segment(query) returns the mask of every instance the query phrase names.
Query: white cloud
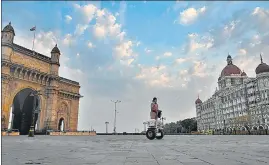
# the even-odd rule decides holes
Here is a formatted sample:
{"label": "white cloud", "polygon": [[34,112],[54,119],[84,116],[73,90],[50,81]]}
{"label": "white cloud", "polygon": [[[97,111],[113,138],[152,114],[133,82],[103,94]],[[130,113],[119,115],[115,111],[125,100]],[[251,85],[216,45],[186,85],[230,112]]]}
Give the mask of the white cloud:
{"label": "white cloud", "polygon": [[66,34],[63,40],[63,44],[66,45],[70,46],[74,43],[74,39],[73,39],[71,34]]}
{"label": "white cloud", "polygon": [[239,54],[242,55],[246,55],[247,53],[248,52],[244,49],[239,49]]}
{"label": "white cloud", "polygon": [[91,49],[95,47],[95,44],[94,46],[92,42],[88,42],[87,46],[89,46],[87,47]]}
{"label": "white cloud", "polygon": [[88,23],[91,22],[95,15],[97,11],[97,7],[95,5],[91,4],[85,5],[86,6],[81,6],[77,4],[75,4],[74,7],[79,10],[84,18],[84,23]]}
{"label": "white cloud", "polygon": [[151,53],[153,50],[146,48],[143,50],[147,53]]}
{"label": "white cloud", "polygon": [[182,70],[178,73],[182,76],[186,76],[188,74],[188,70],[184,69],[185,70]]}
{"label": "white cloud", "polygon": [[180,23],[184,25],[188,25],[194,23],[197,19],[198,17],[204,13],[205,13],[206,9],[205,5],[204,7],[197,9],[193,8],[189,8],[180,13],[179,20]]}
{"label": "white cloud", "polygon": [[180,64],[185,62],[187,59],[183,58],[177,58],[175,61],[176,64]]}
{"label": "white cloud", "polygon": [[80,5],[76,4],[73,5],[75,9],[80,9],[81,8]]}
{"label": "white cloud", "polygon": [[269,10],[264,10],[264,9],[260,7],[257,7],[253,10],[252,15],[260,15],[262,17],[268,17],[268,15],[267,15],[269,12]]}
{"label": "white cloud", "polygon": [[129,58],[131,59],[124,60],[120,60],[120,62],[122,65],[129,66],[133,63],[135,59],[133,58]]}
{"label": "white cloud", "polygon": [[94,26],[94,35],[98,38],[104,38],[106,35],[106,30],[104,25],[96,24]]}
{"label": "white cloud", "polygon": [[72,19],[73,18],[69,15],[66,15],[65,17],[65,21],[68,23],[70,23]]}
{"label": "white cloud", "polygon": [[97,9],[96,23],[93,27],[93,32],[96,38],[103,39],[107,37],[112,37],[113,39],[117,39],[121,41],[122,41],[126,34],[123,30],[122,32],[122,25],[116,22],[116,17],[111,13],[105,9],[99,10],[101,9]]}
{"label": "white cloud", "polygon": [[132,41],[127,41],[125,42],[124,42],[120,44],[115,47],[115,52],[116,56],[120,58],[129,57],[133,55],[133,51],[132,48],[133,44]]}
{"label": "white cloud", "polygon": [[205,51],[212,47],[214,44],[214,38],[213,40],[212,36],[208,35],[201,35],[201,36],[195,33],[190,33],[192,34],[188,34],[188,41],[185,48],[184,48],[187,53],[194,53],[198,51]]}
{"label": "white cloud", "polygon": [[88,25],[84,25],[78,24],[76,27],[74,34],[76,35],[80,35],[84,34],[84,32],[89,26]]}
{"label": "white cloud", "polygon": [[111,36],[116,36],[120,34],[121,32],[121,25],[119,24],[110,24],[109,28],[108,26],[108,31]]}
{"label": "white cloud", "polygon": [[105,16],[105,10],[103,9],[101,10],[97,10],[97,18],[101,18],[101,17]]}
{"label": "white cloud", "polygon": [[[95,19],[96,21],[92,28],[93,35],[98,39],[102,39],[106,45],[110,45],[111,43],[115,43],[114,40],[117,43],[114,48],[114,55],[119,58],[123,60],[122,57],[126,61],[126,57],[135,56],[133,52],[132,47],[134,44],[131,40],[126,39],[126,32],[122,30],[122,24],[123,21],[121,20],[123,15],[126,10],[126,6],[125,2],[122,2],[121,5],[119,13],[114,15],[109,11],[105,8],[101,9],[92,4],[90,4],[83,6],[79,6],[75,7],[78,8],[84,15],[89,20]],[[83,25],[85,26],[79,25],[78,26],[75,34],[83,34],[83,32],[89,27],[85,25]],[[119,15],[119,21],[122,23],[118,23],[117,15]]]}
{"label": "white cloud", "polygon": [[144,80],[145,83],[150,86],[159,87],[167,87],[171,85],[169,85],[170,79],[170,78],[166,72],[166,66],[162,65],[158,67],[151,67],[141,66],[140,69],[140,73],[135,76],[136,79]]}
{"label": "white cloud", "polygon": [[203,62],[199,61],[193,61],[194,65],[193,75],[201,77],[204,77],[208,75],[207,66],[207,64]]}
{"label": "white cloud", "polygon": [[170,52],[165,52],[164,55],[164,57],[168,57],[172,56],[172,53]]}

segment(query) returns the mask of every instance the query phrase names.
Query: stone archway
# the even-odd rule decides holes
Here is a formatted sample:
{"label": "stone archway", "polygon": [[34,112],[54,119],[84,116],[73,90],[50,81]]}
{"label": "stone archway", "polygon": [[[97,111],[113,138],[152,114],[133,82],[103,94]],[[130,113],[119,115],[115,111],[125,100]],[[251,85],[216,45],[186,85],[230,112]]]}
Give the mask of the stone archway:
{"label": "stone archway", "polygon": [[59,122],[58,123],[58,130],[62,132],[63,131],[65,131],[65,125],[64,118],[60,118]]}
{"label": "stone archway", "polygon": [[[58,130],[63,131],[67,131],[65,130],[68,129],[68,123],[69,119],[68,121],[69,116],[67,115],[69,115],[68,110],[68,103],[64,101],[60,103],[58,108],[57,115],[57,123],[58,121],[57,126],[58,124],[57,129]],[[61,128],[62,126],[64,130],[61,130]]]}
{"label": "stone archway", "polygon": [[33,93],[37,92],[30,88],[25,88],[21,90],[14,96],[10,109],[8,124],[8,129],[14,129],[19,130],[20,134],[23,135],[29,134],[28,133],[31,125],[34,119],[34,126],[36,125],[39,114],[40,111],[36,111],[33,116],[33,111],[39,109],[40,109],[40,97],[38,96],[34,96]]}

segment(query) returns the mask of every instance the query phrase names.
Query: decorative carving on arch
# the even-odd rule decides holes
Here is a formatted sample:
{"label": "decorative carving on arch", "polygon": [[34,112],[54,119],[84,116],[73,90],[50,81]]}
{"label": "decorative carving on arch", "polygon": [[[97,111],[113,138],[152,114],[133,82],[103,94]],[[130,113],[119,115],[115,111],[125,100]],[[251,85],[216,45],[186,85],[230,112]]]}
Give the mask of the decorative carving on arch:
{"label": "decorative carving on arch", "polygon": [[57,113],[57,120],[56,118],[57,123],[59,122],[62,117],[64,120],[64,128],[66,129],[68,126],[68,109],[69,107],[67,102],[66,101],[62,101],[58,106]]}
{"label": "decorative carving on arch", "polygon": [[58,105],[57,114],[57,121],[56,119],[57,123],[61,118],[65,119],[64,124],[65,126],[63,127],[67,128],[68,126],[68,120],[69,122],[68,117],[68,109],[69,107],[67,102],[63,101]]}
{"label": "decorative carving on arch", "polygon": [[62,102],[59,107],[58,110],[58,112],[56,112],[60,115],[63,115],[67,113],[68,109],[68,105],[64,102]]}

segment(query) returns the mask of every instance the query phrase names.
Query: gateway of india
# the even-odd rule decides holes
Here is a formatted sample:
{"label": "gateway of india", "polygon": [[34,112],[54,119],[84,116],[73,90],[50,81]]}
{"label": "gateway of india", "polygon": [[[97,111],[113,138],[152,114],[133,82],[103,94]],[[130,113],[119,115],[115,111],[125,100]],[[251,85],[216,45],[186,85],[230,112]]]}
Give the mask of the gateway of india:
{"label": "gateway of india", "polygon": [[59,59],[61,54],[57,44],[51,51],[51,58],[23,47],[14,43],[15,32],[10,22],[2,31],[1,39],[2,41],[1,49],[2,47],[1,76],[2,100],[1,109],[2,113],[1,120],[2,129],[15,129],[19,131],[22,136],[28,134],[30,127],[34,125],[34,130],[38,131],[51,130],[55,131],[59,130],[64,131],[77,131],[78,120],[79,100],[82,97],[79,92],[80,87],[79,83],[59,76],[58,72],[60,65]]}
{"label": "gateway of india", "polygon": [[261,55],[261,63],[257,67],[255,71],[256,73],[256,77],[248,77],[246,73],[241,71],[237,66],[233,64],[232,57],[228,54],[227,60],[227,64],[222,71],[220,76],[218,79],[218,88],[210,98],[203,102],[198,98],[195,102],[196,107],[197,123],[198,131],[218,130],[222,129],[229,130],[247,130],[269,129],[269,66],[264,62]]}

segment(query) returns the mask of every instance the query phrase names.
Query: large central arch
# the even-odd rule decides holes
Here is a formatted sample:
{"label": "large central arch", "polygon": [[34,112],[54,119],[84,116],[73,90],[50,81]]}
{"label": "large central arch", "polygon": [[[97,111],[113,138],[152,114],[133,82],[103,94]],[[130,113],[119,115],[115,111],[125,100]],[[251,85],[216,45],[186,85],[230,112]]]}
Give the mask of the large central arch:
{"label": "large central arch", "polygon": [[24,88],[16,94],[13,100],[10,112],[10,115],[8,127],[10,129],[18,129],[21,135],[25,135],[29,133],[29,130],[34,118],[34,126],[36,125],[39,114],[40,113],[34,113],[34,117],[33,114],[33,110],[38,110],[34,112],[39,112],[40,106],[40,97],[38,96],[34,96],[35,91],[32,89],[28,88]]}
{"label": "large central arch", "polygon": [[65,127],[64,118],[60,118],[59,122],[58,123],[58,131],[64,131],[65,129]]}

